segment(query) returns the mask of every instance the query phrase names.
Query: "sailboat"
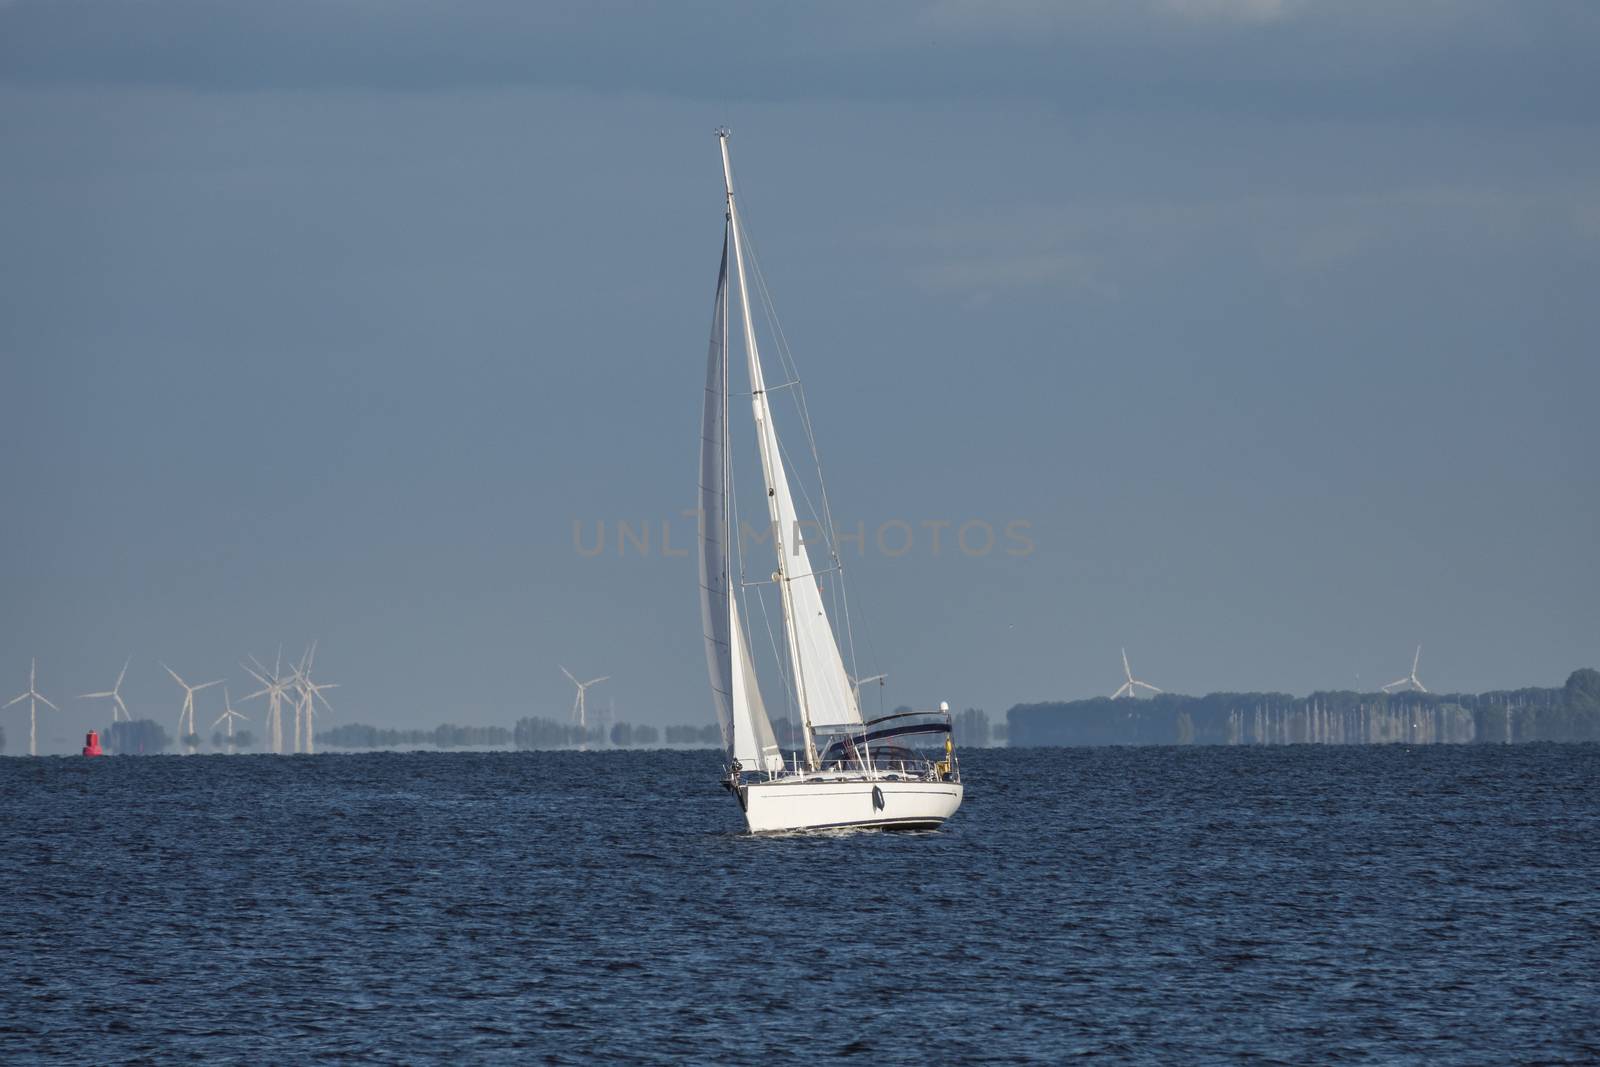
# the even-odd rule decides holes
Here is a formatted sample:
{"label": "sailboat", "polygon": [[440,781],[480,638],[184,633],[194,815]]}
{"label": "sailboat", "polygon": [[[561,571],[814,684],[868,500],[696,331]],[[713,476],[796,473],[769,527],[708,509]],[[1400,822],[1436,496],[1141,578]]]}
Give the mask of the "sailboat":
{"label": "sailboat", "polygon": [[[747,241],[735,198],[727,129],[718,129],[724,180],[725,226],[706,375],[700,459],[699,555],[702,615],[711,688],[729,761],[721,784],[737,799],[750,831],[760,833],[847,828],[934,829],[955,813],[964,795],[953,744],[948,704],[941,703],[937,711],[901,712],[865,721],[818,584],[824,578],[843,580],[824,492],[821,525],[830,558],[825,567],[814,570],[779,443],[752,315],[746,265]],[[756,582],[745,580],[742,546],[738,543],[729,411],[730,281],[735,284],[761,478],[776,569]],[[778,743],[752,658],[748,622],[750,589],[776,585],[781,610],[782,652],[771,638],[786,705],[798,714],[798,736],[787,756]],[[930,738],[943,741],[942,759],[923,750]],[[806,424],[806,438],[815,457],[815,438]],[[798,389],[798,380],[777,387]]]}

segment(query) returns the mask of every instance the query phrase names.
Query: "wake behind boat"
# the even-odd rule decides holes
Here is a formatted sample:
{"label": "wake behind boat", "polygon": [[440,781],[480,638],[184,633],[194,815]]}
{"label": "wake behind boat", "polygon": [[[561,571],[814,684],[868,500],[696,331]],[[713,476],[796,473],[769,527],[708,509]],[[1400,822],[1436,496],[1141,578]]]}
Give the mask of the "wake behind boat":
{"label": "wake behind boat", "polygon": [[[832,582],[838,604],[848,611],[826,497],[817,478],[822,509],[803,524],[796,507],[773,418],[752,315],[745,260],[745,237],[734,195],[726,128],[718,131],[725,183],[725,235],[715,299],[702,425],[699,529],[701,602],[711,687],[730,761],[723,785],[738,799],[751,831],[764,832],[850,827],[933,829],[955,812],[963,795],[947,703],[932,712],[904,712],[865,721],[824,603],[823,582]],[[776,568],[769,578],[746,579],[738,540],[729,418],[729,252],[731,248],[761,472]],[[781,609],[782,648],[772,639],[786,701],[798,714],[801,752],[782,753],[761,693],[746,626],[751,587],[776,585]],[[802,531],[820,529],[829,555],[827,566],[814,570]],[[913,744],[943,736],[943,759],[917,751]],[[799,390],[798,380],[787,380],[775,388]],[[815,438],[806,424],[806,440],[815,458]]]}

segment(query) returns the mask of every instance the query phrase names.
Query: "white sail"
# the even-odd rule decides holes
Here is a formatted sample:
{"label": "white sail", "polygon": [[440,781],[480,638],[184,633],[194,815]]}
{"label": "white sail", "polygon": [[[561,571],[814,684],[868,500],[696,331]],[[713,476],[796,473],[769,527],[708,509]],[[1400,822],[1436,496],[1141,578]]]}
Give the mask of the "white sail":
{"label": "white sail", "polygon": [[758,687],[740,623],[730,575],[728,504],[730,482],[728,457],[726,368],[727,364],[727,245],[725,241],[718,283],[708,361],[702,425],[700,490],[700,576],[703,629],[713,698],[726,750],[746,767],[777,771],[784,765]]}
{"label": "white sail", "polygon": [[723,146],[731,227],[740,294],[743,330],[756,424],[781,592],[784,600],[793,681],[802,715],[808,726],[857,725],[863,721],[822,601],[820,590],[803,540],[773,421],[749,305],[739,223],[726,162],[726,141]]}
{"label": "white sail", "polygon": [[[793,628],[791,636],[795,651],[798,697],[812,726],[857,725],[863,722],[822,600],[820,588],[803,540],[763,385],[756,384],[758,436],[762,451],[767,454],[771,481],[768,499],[775,551],[779,553],[780,588],[787,600]],[[759,365],[752,349],[752,378],[759,382]]]}
{"label": "white sail", "polygon": [[730,597],[732,658],[736,668],[732,676],[732,700],[734,736],[733,755],[744,767],[761,769],[771,773],[783,772],[785,764],[761,696],[754,668],[739,615],[737,597]]}

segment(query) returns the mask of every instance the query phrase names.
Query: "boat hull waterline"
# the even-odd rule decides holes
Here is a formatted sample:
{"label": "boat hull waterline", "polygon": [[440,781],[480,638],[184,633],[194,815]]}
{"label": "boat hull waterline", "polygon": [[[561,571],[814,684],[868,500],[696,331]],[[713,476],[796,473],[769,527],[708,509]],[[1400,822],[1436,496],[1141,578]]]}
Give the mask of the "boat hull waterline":
{"label": "boat hull waterline", "polygon": [[962,804],[963,787],[959,782],[877,779],[836,779],[827,777],[793,776],[767,781],[750,781],[737,789],[750,832],[759,833],[846,828],[870,828],[892,830],[937,829]]}

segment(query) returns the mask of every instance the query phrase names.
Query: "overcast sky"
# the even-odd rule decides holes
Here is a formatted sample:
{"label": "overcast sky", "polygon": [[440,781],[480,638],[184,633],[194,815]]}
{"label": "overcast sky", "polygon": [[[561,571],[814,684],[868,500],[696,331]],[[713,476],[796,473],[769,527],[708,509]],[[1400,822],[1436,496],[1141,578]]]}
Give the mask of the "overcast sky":
{"label": "overcast sky", "polygon": [[[21,690],[38,655],[46,750],[72,750],[105,710],[68,696],[108,686],[129,654],[128,702],[173,729],[180,693],[156,663],[244,689],[238,658],[318,640],[339,721],[414,726],[566,715],[572,694],[558,667],[613,677],[592,694],[635,722],[710,722],[693,555],[662,554],[691,544],[705,347],[723,222],[715,126],[730,125],[742,201],[809,400],[837,519],[868,531],[863,553],[848,546],[862,673],[889,672],[888,704],[984,706],[1110,693],[1125,644],[1139,676],[1169,690],[1370,688],[1404,673],[1419,642],[1423,682],[1443,691],[1559,684],[1575,666],[1600,666],[1600,359],[1600,8],[1592,4],[1253,0],[780,4],[30,2],[0,2],[0,501],[0,701]],[[617,555],[617,521],[652,527],[651,552]],[[976,521],[1000,533],[988,554],[961,552],[955,531]],[[26,750],[27,714],[0,717],[10,754]],[[613,538],[592,558],[574,546],[574,521]],[[1005,524],[1022,523],[1032,551],[1012,555]]]}

